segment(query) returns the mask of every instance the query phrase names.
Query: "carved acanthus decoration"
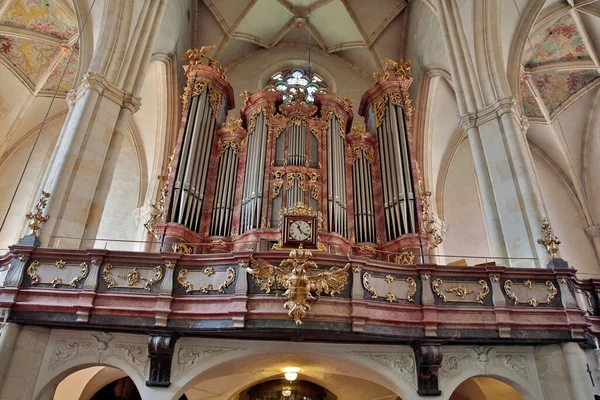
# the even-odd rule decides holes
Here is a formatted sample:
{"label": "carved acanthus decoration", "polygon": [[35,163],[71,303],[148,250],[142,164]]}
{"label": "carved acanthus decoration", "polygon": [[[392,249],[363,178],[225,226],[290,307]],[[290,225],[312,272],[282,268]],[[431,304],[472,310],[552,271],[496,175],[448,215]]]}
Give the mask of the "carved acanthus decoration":
{"label": "carved acanthus decoration", "polygon": [[350,157],[353,163],[363,157],[370,163],[372,164],[374,160],[374,149],[370,146],[359,144],[360,145],[348,146],[348,157]]}
{"label": "carved acanthus decoration", "polygon": [[245,89],[244,91],[240,93],[240,97],[244,98],[243,99],[243,105],[241,106],[245,106],[248,102],[252,94],[249,90]]}
{"label": "carved acanthus decoration", "polygon": [[173,153],[169,158],[164,174],[158,176],[157,179],[159,180],[161,189],[160,190],[158,202],[151,204],[152,211],[151,212],[150,219],[144,225],[144,226],[148,233],[156,239],[158,239],[158,233],[155,227],[156,222],[160,222],[164,223],[166,220],[165,204],[168,190],[168,186],[172,171],[174,155]]}
{"label": "carved acanthus decoration", "polygon": [[50,215],[48,214],[44,216],[43,213],[44,210],[47,205],[50,193],[43,191],[42,190],[42,194],[35,207],[35,211],[26,214],[26,218],[30,221],[29,225],[28,225],[31,230],[31,235],[37,236],[42,224],[46,222],[50,219]]}
{"label": "carved acanthus decoration", "polygon": [[[435,278],[432,283],[432,291],[444,302],[475,302],[480,304],[484,304],[484,301],[490,292],[489,286],[487,280],[471,281],[450,281],[445,284],[441,278]],[[450,295],[453,294],[453,297],[449,298],[446,294]]]}
{"label": "carved acanthus decoration", "polygon": [[414,252],[408,250],[404,250],[399,254],[395,256],[394,261],[394,262],[398,264],[407,265],[414,264],[414,263],[416,256]]}
{"label": "carved acanthus decoration", "polygon": [[197,291],[202,293],[207,294],[211,291],[217,291],[221,293],[225,293],[225,290],[235,281],[236,275],[235,267],[228,267],[227,270],[216,270],[211,267],[207,267],[202,270],[196,270],[180,269],[177,279],[178,283],[186,290],[186,293]]}
{"label": "carved acanthus decoration", "polygon": [[256,280],[263,290],[268,294],[275,281],[287,290],[283,295],[288,298],[284,306],[288,311],[288,315],[294,319],[297,324],[302,324],[302,320],[306,315],[307,311],[311,309],[309,302],[317,298],[323,293],[332,295],[339,294],[348,282],[348,271],[351,266],[350,262],[342,268],[334,267],[313,277],[311,269],[318,269],[317,263],[309,260],[312,255],[310,251],[300,248],[291,251],[288,259],[281,262],[278,268],[261,259],[250,258],[249,262],[248,271]]}
{"label": "carved acanthus decoration", "polygon": [[245,146],[245,141],[240,139],[227,139],[225,140],[219,140],[217,144],[220,157],[228,148],[231,148],[239,159],[243,150]]}
{"label": "carved acanthus decoration", "polygon": [[422,211],[422,221],[421,225],[422,233],[428,237],[428,248],[431,250],[438,247],[443,241],[441,233],[437,228],[435,224],[436,221],[430,209],[430,202],[431,192],[425,190],[425,186],[419,166],[417,164],[417,171],[419,195],[420,196]]}
{"label": "carved acanthus decoration", "polygon": [[111,264],[105,264],[101,272],[102,279],[108,284],[107,289],[115,288],[138,289],[143,289],[147,291],[150,291],[154,285],[162,279],[163,275],[163,270],[162,266],[150,267],[144,267],[114,266]]}
{"label": "carved acanthus decoration", "polygon": [[181,345],[177,354],[178,375],[190,370],[200,364],[225,353],[238,350],[234,348],[210,347],[204,347]]}
{"label": "carved acanthus decoration", "polygon": [[587,308],[586,310],[589,315],[593,315],[594,314],[594,310],[592,300],[592,295],[590,291],[578,289],[575,289],[577,293],[585,295],[586,300],[587,304]]}
{"label": "carved acanthus decoration", "polygon": [[408,353],[392,353],[388,352],[384,353],[364,352],[354,352],[354,354],[361,356],[389,369],[404,380],[412,385],[413,389],[417,387],[416,380],[414,354]]}
{"label": "carved acanthus decoration", "polygon": [[310,194],[313,199],[318,200],[319,177],[319,176],[316,172],[312,172],[308,174],[308,182]]}
{"label": "carved acanthus decoration", "polygon": [[559,239],[554,235],[552,227],[551,226],[547,217],[543,219],[541,228],[544,235],[544,239],[538,239],[537,242],[545,247],[548,253],[553,259],[557,258],[557,254],[559,250],[559,246],[561,243]]}
{"label": "carved acanthus decoration", "polygon": [[289,190],[293,187],[295,181],[299,182],[298,183],[298,187],[302,190],[306,190],[306,177],[305,173],[297,172],[286,173],[287,181],[286,189]]}
{"label": "carved acanthus decoration", "polygon": [[191,245],[183,243],[173,243],[172,248],[173,252],[183,254],[192,254],[193,252],[193,248]]}
{"label": "carved acanthus decoration", "polygon": [[59,260],[54,263],[42,263],[37,260],[33,260],[26,271],[28,275],[31,279],[32,285],[43,284],[48,284],[57,287],[61,285],[70,286],[76,288],[78,283],[87,277],[90,268],[86,262],[80,263],[70,263]]}
{"label": "carved acanthus decoration", "polygon": [[[413,297],[417,290],[417,287],[415,279],[411,277],[397,280],[393,276],[389,275],[384,277],[380,276],[373,276],[368,272],[364,272],[362,279],[364,289],[371,295],[371,298],[375,299],[379,297],[381,293],[385,293],[385,299],[391,303],[400,299],[415,302]],[[407,293],[404,295],[400,294],[402,293]]]}
{"label": "carved acanthus decoration", "polygon": [[387,80],[391,76],[395,76],[403,80],[410,79],[412,70],[412,62],[410,59],[405,61],[404,60],[400,60],[397,62],[389,58],[385,58],[383,62],[384,64],[384,74],[374,73],[374,77],[377,83]]}
{"label": "carved acanthus decoration", "polygon": [[[552,281],[545,281],[545,289],[541,286],[536,286],[534,281],[528,280],[522,283],[522,287],[513,285],[515,284],[510,280],[505,280],[504,287],[505,292],[510,299],[513,300],[514,305],[517,305],[523,302],[522,298],[525,297],[528,304],[533,307],[536,307],[540,304],[550,304],[552,300],[556,297],[558,291]],[[545,296],[545,300],[538,300],[535,296]],[[520,295],[522,299],[518,299]]]}
{"label": "carved acanthus decoration", "polygon": [[281,192],[281,189],[283,185],[284,181],[285,172],[281,170],[278,170],[273,172],[272,186],[272,190],[271,194],[272,198],[275,198],[279,196]]}
{"label": "carved acanthus decoration", "polygon": [[214,45],[208,45],[200,48],[200,49],[196,48],[188,49],[182,58],[182,60],[189,60],[189,70],[194,69],[197,65],[201,65],[204,61],[209,59],[206,54],[217,47]]}

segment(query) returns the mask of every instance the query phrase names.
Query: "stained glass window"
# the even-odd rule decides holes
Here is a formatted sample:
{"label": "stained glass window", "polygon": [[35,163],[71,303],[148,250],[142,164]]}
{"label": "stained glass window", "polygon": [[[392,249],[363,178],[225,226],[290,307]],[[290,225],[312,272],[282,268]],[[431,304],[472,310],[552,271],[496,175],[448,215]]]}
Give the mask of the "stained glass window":
{"label": "stained glass window", "polygon": [[328,88],[325,81],[318,75],[311,72],[310,77],[304,69],[288,69],[275,73],[267,83],[265,90],[284,92],[283,98],[284,102],[290,101],[295,94],[302,93],[306,101],[310,102],[314,102],[314,94],[319,93],[327,93]]}

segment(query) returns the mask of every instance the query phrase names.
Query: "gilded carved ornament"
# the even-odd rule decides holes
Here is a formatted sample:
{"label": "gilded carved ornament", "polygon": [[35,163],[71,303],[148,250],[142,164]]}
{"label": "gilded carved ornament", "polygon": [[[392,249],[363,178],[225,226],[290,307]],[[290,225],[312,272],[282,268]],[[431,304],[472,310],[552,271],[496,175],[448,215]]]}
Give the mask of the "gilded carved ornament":
{"label": "gilded carved ornament", "polygon": [[171,247],[173,252],[183,254],[192,254],[193,252],[193,248],[191,245],[183,243],[173,243]]}
{"label": "gilded carved ornament", "polygon": [[351,157],[352,164],[363,157],[370,163],[372,164],[374,160],[374,149],[370,146],[361,144],[352,146],[350,144],[348,147],[348,157]]}
{"label": "gilded carved ornament", "polygon": [[252,94],[253,93],[246,89],[244,91],[240,93],[240,97],[244,98],[243,99],[243,106],[245,106],[248,102]]}
{"label": "gilded carved ornament", "polygon": [[419,166],[417,165],[417,172],[419,195],[421,201],[422,211],[422,220],[421,225],[422,233],[426,235],[428,239],[428,248],[431,250],[438,247],[442,242],[442,238],[441,233],[435,225],[435,219],[433,218],[433,214],[430,210],[430,205],[429,200],[431,196],[431,192],[425,190],[425,186]]}
{"label": "gilded carved ornament", "polygon": [[[384,277],[376,277],[372,276],[369,272],[364,272],[362,279],[363,286],[368,293],[370,294],[372,299],[376,299],[379,297],[379,293],[377,291],[374,287],[372,283],[374,279],[382,279],[388,284],[387,289],[388,291],[384,299],[392,303],[402,297],[397,297],[397,293],[391,293],[393,288],[389,286],[391,283],[395,282],[395,278],[391,275],[387,275]],[[405,281],[408,285],[407,293],[406,294],[405,299],[410,302],[414,302],[414,297],[412,297],[416,294],[417,288],[415,279],[411,277],[407,277]]]}
{"label": "gilded carved ornament", "polygon": [[[230,267],[225,271],[216,271],[211,267],[207,267],[200,271],[190,271],[187,269],[180,270],[177,279],[178,283],[184,288],[186,289],[186,293],[197,291],[207,294],[211,291],[217,291],[221,293],[225,293],[226,288],[230,286],[235,281],[236,275],[235,268]],[[224,281],[220,283],[218,287],[214,288],[212,280],[207,281],[206,278],[202,279],[198,278],[199,285],[196,289],[190,280],[190,274],[200,274],[209,278],[218,275],[226,274]]]}
{"label": "gilded carved ornament", "polygon": [[[161,266],[149,267],[137,267],[119,266],[117,268],[126,270],[122,273],[119,273],[114,276],[112,274],[114,267],[112,264],[105,264],[102,270],[101,275],[102,279],[108,284],[107,289],[116,288],[122,288],[143,289],[147,291],[151,290],[152,286],[161,280],[163,276],[163,270]],[[126,282],[126,285],[118,283],[115,277]],[[139,270],[146,272],[146,276],[141,275]]]}
{"label": "gilded carved ornament", "polygon": [[168,190],[168,186],[172,171],[174,155],[173,153],[169,158],[164,174],[158,176],[157,179],[159,180],[161,187],[159,195],[159,199],[157,203],[152,203],[151,206],[152,209],[150,219],[144,225],[144,226],[148,233],[156,239],[158,239],[158,233],[155,227],[156,222],[160,222],[164,223],[166,221],[165,204]]}
{"label": "gilded carved ornament", "polygon": [[284,305],[288,311],[288,315],[295,320],[296,324],[302,324],[302,320],[311,308],[310,301],[316,299],[323,293],[333,296],[340,293],[348,282],[348,274],[351,264],[347,263],[343,268],[333,267],[326,271],[313,276],[312,269],[318,269],[317,263],[309,260],[312,255],[311,251],[300,248],[291,251],[288,259],[283,260],[278,268],[261,259],[250,258],[247,268],[248,272],[266,293],[270,293],[271,287],[276,283],[287,290],[282,295],[288,298]]}
{"label": "gilded carved ornament", "polygon": [[411,251],[406,250],[399,253],[401,254],[396,255],[394,259],[395,263],[405,265],[414,264],[414,261],[416,257],[415,253]]}
{"label": "gilded carved ornament", "polygon": [[[555,297],[558,293],[558,291],[554,284],[550,281],[546,281],[545,285],[547,288],[547,292],[545,300],[541,301],[532,296],[527,300],[527,304],[533,307],[537,307],[540,304],[549,304]],[[513,282],[510,280],[506,280],[504,284],[504,288],[505,292],[510,299],[513,300],[514,305],[517,305],[521,303],[521,299],[518,298],[518,294],[513,290]],[[533,291],[536,283],[530,280],[525,280],[522,284],[529,292]]]}
{"label": "gilded carved ornament", "polygon": [[227,149],[231,148],[239,159],[245,147],[245,141],[238,139],[229,139],[225,140],[219,140],[217,145],[220,157]]}
{"label": "gilded carved ornament", "polygon": [[35,207],[35,211],[26,214],[26,218],[31,221],[28,226],[31,230],[31,235],[37,236],[42,224],[46,222],[50,219],[50,215],[48,214],[44,216],[43,213],[44,210],[47,205],[50,193],[43,191],[42,190],[42,194]]}
{"label": "gilded carved ornament", "polygon": [[[444,290],[443,286],[444,282],[441,278],[435,278],[432,283],[432,291],[444,302],[476,302],[480,304],[484,304],[484,301],[490,292],[489,286],[486,280],[472,281],[465,282],[457,281],[450,282],[452,286]],[[476,284],[480,285],[480,290],[474,300],[468,299],[467,296],[474,293],[474,289],[469,289],[469,286]],[[454,294],[456,298],[448,298],[445,294]]]}
{"label": "gilded carved ornament", "polygon": [[552,259],[557,258],[557,254],[561,243],[555,235],[547,217],[545,217],[542,222],[541,228],[544,235],[544,239],[538,239],[537,242],[545,247],[548,253]]}
{"label": "gilded carved ornament", "polygon": [[576,289],[576,292],[580,294],[584,294],[586,297],[587,304],[587,308],[586,310],[589,315],[593,315],[594,311],[592,300],[592,295],[590,291],[580,289]]}
{"label": "gilded carved ornament", "polygon": [[[26,271],[32,282],[32,285],[43,284],[49,284],[56,288],[60,285],[67,285],[73,287],[77,287],[78,282],[79,282],[87,277],[89,270],[88,264],[85,261],[79,264],[75,263],[73,264],[65,262],[61,260],[55,261],[54,266],[58,269],[63,269],[67,266],[71,267],[71,269],[75,269],[79,268],[79,273],[76,273],[74,277],[67,283],[63,282],[62,278],[57,276],[46,282],[42,282],[39,274],[38,273],[38,268],[42,265],[38,260],[34,260],[28,267]],[[45,264],[42,266],[50,266]]]}

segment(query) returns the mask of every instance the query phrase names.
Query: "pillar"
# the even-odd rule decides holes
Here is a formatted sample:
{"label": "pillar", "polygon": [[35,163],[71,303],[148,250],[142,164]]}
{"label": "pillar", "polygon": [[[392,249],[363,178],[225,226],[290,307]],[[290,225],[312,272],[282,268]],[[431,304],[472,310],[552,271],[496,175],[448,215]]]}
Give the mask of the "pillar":
{"label": "pillar", "polygon": [[575,399],[594,399],[591,381],[591,378],[587,370],[587,362],[585,354],[578,343],[572,342],[561,344],[562,353],[566,364],[566,368],[568,372],[568,376]]}

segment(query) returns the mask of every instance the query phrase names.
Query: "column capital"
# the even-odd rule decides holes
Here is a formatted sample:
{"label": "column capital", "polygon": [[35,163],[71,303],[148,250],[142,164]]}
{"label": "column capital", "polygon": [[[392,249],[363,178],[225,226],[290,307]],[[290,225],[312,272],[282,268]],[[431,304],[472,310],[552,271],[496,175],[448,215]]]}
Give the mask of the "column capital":
{"label": "column capital", "polygon": [[88,73],[84,75],[82,82],[78,88],[69,92],[67,96],[67,101],[70,106],[82,97],[87,90],[92,90],[125,108],[129,109],[133,113],[137,112],[141,105],[141,101],[140,97],[134,96],[130,93],[127,93],[121,89],[106,80],[105,76],[93,73]]}
{"label": "column capital", "polygon": [[473,113],[464,113],[459,119],[459,125],[463,130],[467,131],[470,129],[476,128],[488,122],[501,117],[505,114],[512,114],[523,132],[525,132],[529,126],[528,120],[522,113],[519,105],[516,99],[512,97],[505,97],[488,106],[481,109]]}
{"label": "column capital", "polygon": [[587,236],[593,239],[598,238],[600,238],[600,226],[596,225],[595,225],[585,228],[584,231]]}

